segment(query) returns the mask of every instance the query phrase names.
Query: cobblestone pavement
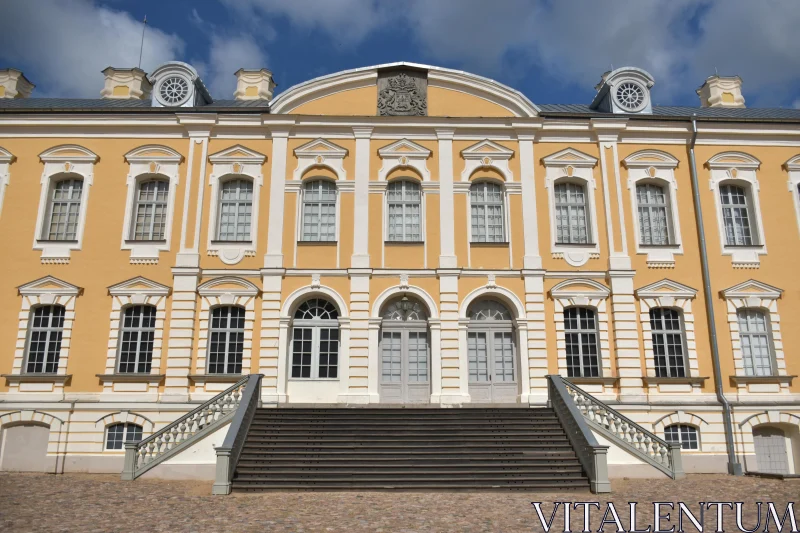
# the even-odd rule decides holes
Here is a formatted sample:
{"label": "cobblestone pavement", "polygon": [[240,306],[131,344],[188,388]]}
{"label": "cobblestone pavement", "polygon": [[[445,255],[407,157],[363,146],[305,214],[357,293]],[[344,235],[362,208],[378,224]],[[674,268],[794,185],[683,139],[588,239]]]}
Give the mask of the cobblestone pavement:
{"label": "cobblestone pavement", "polygon": [[[542,530],[531,502],[541,501],[548,519],[554,501],[598,501],[604,511],[607,501],[613,501],[625,529],[629,528],[628,501],[640,501],[636,525],[641,529],[653,523],[653,501],[684,501],[695,513],[700,501],[745,501],[745,526],[753,528],[756,518],[755,501],[774,501],[782,517],[787,502],[800,498],[800,480],[773,480],[712,475],[694,475],[680,481],[622,480],[613,482],[613,494],[608,498],[584,492],[542,493],[523,492],[453,493],[392,492],[280,493],[234,494],[228,497],[210,495],[210,482],[143,480],[123,482],[115,475],[67,474],[63,475],[0,473],[0,531],[147,532],[371,532],[526,532]],[[580,509],[572,512],[572,531],[582,531],[583,514]],[[725,511],[726,531],[735,531],[734,511]],[[706,516],[706,530],[713,531],[716,520],[713,508]],[[552,531],[563,531],[563,514],[557,514]],[[597,531],[603,514],[591,516],[592,530]],[[684,523],[687,532],[695,532],[690,523]],[[607,532],[614,532],[614,524],[605,526]]]}

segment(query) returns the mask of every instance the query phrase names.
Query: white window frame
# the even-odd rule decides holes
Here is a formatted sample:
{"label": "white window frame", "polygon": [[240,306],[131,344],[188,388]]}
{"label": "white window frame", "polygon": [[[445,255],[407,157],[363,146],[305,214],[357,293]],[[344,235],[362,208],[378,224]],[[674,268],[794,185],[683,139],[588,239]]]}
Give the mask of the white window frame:
{"label": "white window frame", "polygon": [[[142,425],[131,422],[114,422],[107,425],[104,434],[103,449],[110,452],[125,452],[125,442],[128,442],[129,428],[136,426],[140,431],[143,440],[145,438],[145,431]],[[123,431],[122,448],[112,448],[108,447],[109,443],[109,436],[111,427],[123,425]]]}
{"label": "white window frame", "polygon": [[[477,177],[469,183],[469,188],[467,191],[467,213],[468,237],[470,246],[477,245],[507,244],[510,243],[510,236],[508,214],[508,192],[505,186],[505,183],[498,180],[486,177]],[[472,232],[472,199],[471,194],[473,187],[480,185],[485,183],[499,187],[502,195],[500,204],[502,208],[502,240],[498,241],[475,241]],[[491,205],[487,203],[482,205]],[[486,216],[487,221],[489,216]]]}
{"label": "white window frame", "polygon": [[[557,283],[549,292],[555,303],[554,315],[557,337],[556,348],[559,374],[567,378],[567,358],[565,336],[565,322],[564,309],[571,307],[586,307],[591,308],[595,311],[598,333],[600,376],[608,377],[612,375],[612,370],[609,353],[609,322],[607,306],[607,301],[610,295],[610,289],[595,280],[574,278]],[[613,385],[605,385],[601,383],[580,385],[589,392],[600,394],[613,394]]]}
{"label": "white window frame", "polygon": [[[767,309],[755,308],[740,308],[736,310],[739,321],[739,340],[740,348],[742,345],[742,337],[747,336],[757,336],[757,333],[749,331],[745,332],[742,328],[742,314],[753,313],[761,315],[764,319],[765,330],[763,334],[767,339],[767,344],[770,373],[764,376],[770,377],[774,376],[776,372],[775,350],[774,349],[770,324],[770,314]],[[742,354],[743,364],[743,368],[746,376],[762,376],[759,374],[747,374],[747,368],[748,366],[744,356],[744,350]],[[752,369],[755,370],[755,364]]]}
{"label": "white window frame", "polygon": [[[386,183],[386,189],[384,197],[384,242],[394,244],[422,244],[425,240],[425,193],[423,189],[422,184],[419,180],[412,177],[398,177]],[[419,190],[420,198],[418,203],[419,207],[419,217],[420,235],[418,240],[407,240],[409,239],[394,240],[390,239],[389,230],[389,205],[390,203],[388,189],[396,184],[402,185],[404,183],[410,183],[416,186]],[[398,203],[405,205],[415,203],[411,201],[402,200]],[[405,212],[403,218],[403,225],[405,228]]]}
{"label": "white window frame", "polygon": [[[591,245],[596,237],[592,232],[592,224],[590,218],[590,213],[588,203],[588,193],[586,189],[585,183],[579,180],[561,179],[556,180],[553,184],[554,206],[555,217],[553,222],[556,228],[557,245]],[[569,221],[571,218],[571,208],[583,207],[585,224],[583,229],[586,231],[586,243],[572,242],[572,227]],[[558,211],[559,207],[567,207],[567,221],[569,237],[569,242],[558,241]],[[579,189],[584,198],[584,202],[581,204],[569,201],[570,193],[570,186]],[[567,197],[567,203],[560,203],[556,197],[556,192],[560,187],[564,187]]]}
{"label": "white window frame", "polygon": [[[71,250],[82,250],[84,233],[88,208],[89,193],[93,180],[93,172],[98,156],[89,150],[77,145],[61,145],[47,150],[38,156],[44,164],[44,168],[41,178],[41,191],[33,243],[33,249],[42,251],[41,262],[45,264],[69,264]],[[47,222],[51,191],[55,182],[65,178],[71,175],[79,175],[83,181],[80,203],[80,209],[78,225],[75,240],[67,242],[52,242],[42,237],[44,229]]]}
{"label": "white window frame", "polygon": [[[722,255],[731,256],[733,268],[757,268],[760,264],[759,256],[767,254],[767,249],[763,221],[758,192],[760,188],[756,173],[761,164],[759,160],[748,154],[740,152],[723,152],[712,157],[706,164],[711,173],[709,187],[714,197],[718,224],[718,233]],[[752,236],[757,243],[751,246],[729,246],[726,242],[726,237],[720,192],[720,186],[726,184],[744,187],[751,203],[748,213]]]}
{"label": "white window frame", "polygon": [[208,348],[210,332],[211,309],[220,306],[239,306],[245,309],[244,341],[242,359],[242,374],[249,374],[252,369],[252,350],[256,300],[262,292],[256,285],[245,279],[232,276],[221,276],[210,280],[200,285],[197,290],[201,298],[197,357],[195,369],[196,374],[190,377],[195,383],[197,392],[205,397],[225,390],[231,384],[224,381],[225,377],[217,374],[213,375],[208,374]]}
{"label": "white window frame", "polygon": [[[565,344],[565,359],[567,355],[566,352],[566,334],[578,334],[580,351],[578,368],[582,375],[569,377],[570,363],[565,360],[565,368],[568,378],[604,377],[600,346],[599,314],[596,308],[586,305],[570,305],[562,309],[564,331],[562,339]],[[585,376],[586,370],[583,363],[583,359],[586,355],[583,351],[583,335],[596,335],[596,349],[598,376]],[[581,319],[580,314],[580,310],[585,310],[592,313],[595,326],[594,328],[581,328],[580,325],[574,329],[568,329],[566,316],[569,311],[575,309],[578,314],[576,318],[579,324]]]}
{"label": "white window frame", "polygon": [[0,216],[1,218],[6,189],[10,182],[10,172],[9,168],[11,163],[15,161],[15,156],[0,146]]}
{"label": "white window frame", "polygon": [[[675,255],[684,255],[681,233],[677,196],[678,185],[674,175],[674,170],[680,162],[672,155],[658,150],[643,150],[630,155],[622,161],[628,171],[628,180],[627,184],[631,197],[632,215],[635,232],[636,253],[647,256],[646,260],[649,268],[671,268],[675,266]],[[636,188],[641,182],[656,184],[665,188],[668,199],[667,203],[668,211],[668,223],[670,234],[670,243],[664,246],[642,245],[638,214],[638,200]]]}
{"label": "white window frame", "polygon": [[[792,195],[798,230],[800,233],[800,154],[788,160],[784,165],[784,167],[788,172],[788,176],[787,185],[791,195]],[[2,206],[2,192],[0,192],[0,209]],[[2,180],[2,167],[0,164],[0,180]]]}
{"label": "white window frame", "polygon": [[[237,373],[232,373],[227,371],[227,367],[231,363],[230,358],[236,354],[230,350],[231,340],[230,334],[242,332],[243,340],[246,329],[245,324],[241,329],[237,327],[231,327],[231,316],[229,313],[226,318],[227,324],[223,327],[214,329],[213,325],[214,313],[218,310],[223,308],[232,309],[240,309],[244,311],[243,317],[246,324],[247,309],[241,306],[233,304],[221,304],[211,307],[208,318],[209,324],[208,332],[209,344],[207,348],[206,358],[207,362],[206,367],[206,374],[211,375],[242,375],[241,371]],[[210,341],[211,335],[216,332],[225,334],[224,351],[224,358],[222,362],[216,362],[224,367],[224,372],[210,372],[211,359],[210,346]]]}
{"label": "white window frame", "polygon": [[[342,350],[343,344],[341,322],[341,316],[335,302],[323,296],[312,296],[299,302],[298,307],[307,301],[314,299],[326,300],[337,312],[337,319],[301,319],[295,318],[296,308],[292,314],[291,321],[289,326],[288,353],[288,363],[287,376],[290,381],[306,382],[311,381],[339,381],[342,376]],[[292,377],[294,353],[293,349],[295,328],[312,329],[312,353],[310,365],[311,371],[311,377]],[[337,360],[337,377],[319,377],[320,333],[321,329],[336,329],[338,333]]]}
{"label": "white window frame", "polygon": [[[84,290],[52,276],[46,276],[18,287],[19,294],[22,298],[22,303],[18,326],[17,338],[27,341],[32,308],[46,305],[62,305],[65,309],[65,313],[57,374],[49,376],[47,382],[28,383],[20,379],[25,375],[24,368],[27,358],[27,342],[17,342],[11,374],[6,377],[9,382],[9,394],[18,393],[34,393],[47,394],[48,399],[63,399],[63,385],[69,378],[66,372],[69,359],[71,334],[75,317],[75,300]],[[54,397],[47,393],[54,393]]]}
{"label": "white window frame", "polygon": [[[340,207],[341,201],[339,187],[337,182],[328,178],[320,176],[309,175],[302,180],[302,185],[299,198],[299,213],[297,237],[297,241],[302,243],[317,244],[335,244],[339,242],[340,238]],[[305,240],[305,226],[304,221],[306,206],[313,203],[307,201],[308,188],[310,184],[316,182],[332,184],[334,193],[334,228],[332,240]],[[313,202],[314,204],[321,205],[322,202]]]}
{"label": "white window frame", "polygon": [[[720,292],[726,303],[736,377],[746,377],[740,338],[738,313],[739,309],[758,309],[765,313],[768,319],[768,328],[771,333],[772,353],[774,366],[772,379],[788,376],[782,341],[781,329],[777,301],[782,295],[782,290],[759,281],[749,280]],[[748,382],[748,380],[736,382],[740,396],[748,394],[777,392],[788,394],[791,380],[785,379],[777,379],[778,383],[764,384]]]}
{"label": "white window frame", "polygon": [[[666,425],[663,429],[664,440],[673,444],[680,444],[682,452],[689,451],[701,451],[701,440],[700,431],[698,427],[690,424],[680,423]],[[693,430],[696,438],[697,448],[683,448],[684,441],[682,431],[683,427]],[[678,427],[678,441],[671,441],[667,440],[666,435],[667,429]]]}
{"label": "white window frame", "polygon": [[[597,159],[572,148],[568,148],[542,158],[546,168],[545,187],[548,192],[548,197],[551,243],[551,251],[553,258],[564,259],[570,266],[581,266],[587,263],[590,259],[599,258],[600,250],[598,224],[595,195],[596,182],[592,172],[597,163]],[[563,180],[579,183],[584,187],[587,199],[589,224],[588,231],[592,242],[587,244],[557,243],[555,193],[555,184]]]}
{"label": "white window frame", "polygon": [[[225,265],[233,265],[238,263],[245,257],[255,257],[258,240],[259,214],[259,201],[263,184],[262,168],[267,160],[267,156],[238,144],[208,156],[209,161],[212,165],[212,171],[208,179],[208,184],[211,188],[211,199],[209,213],[209,227],[207,241],[207,255],[218,257]],[[232,242],[223,242],[217,241],[219,218],[218,214],[221,188],[221,183],[230,179],[250,179],[253,184],[253,196],[251,214],[250,241]]]}
{"label": "white window frame", "polygon": [[[653,308],[672,308],[677,310],[681,313],[684,336],[685,359],[687,378],[672,378],[677,380],[681,380],[699,376],[699,363],[696,346],[695,323],[692,307],[692,302],[696,298],[697,290],[687,286],[668,279],[664,279],[657,282],[647,285],[636,290],[635,295],[639,302],[640,322],[642,327],[646,377],[656,378],[655,363],[649,310]],[[702,393],[702,381],[691,381],[687,384],[648,382],[647,386],[651,392],[668,393],[681,392]]]}
{"label": "white window frame", "polygon": [[146,438],[153,432],[154,426],[153,422],[147,418],[143,416],[127,410],[123,410],[110,413],[98,419],[94,425],[95,433],[95,437],[103,440],[97,443],[100,452],[112,454],[124,454],[124,444],[122,449],[118,450],[106,449],[108,428],[113,425],[119,423],[128,423],[140,426],[142,427],[142,439]]}
{"label": "white window frame", "polygon": [[[156,145],[147,145],[136,148],[124,156],[129,165],[129,171],[126,178],[127,192],[121,242],[121,250],[130,250],[130,263],[135,264],[158,264],[160,252],[170,250],[175,207],[176,192],[179,182],[179,169],[184,157],[170,147]],[[137,241],[133,239],[133,224],[139,187],[142,182],[161,178],[168,182],[167,217],[165,223],[164,240],[148,241]]]}
{"label": "white window frame", "polygon": [[[157,394],[159,384],[162,380],[161,367],[167,301],[171,288],[140,276],[111,286],[108,290],[111,299],[109,338],[105,369],[105,373],[99,376],[103,386],[103,393],[142,394]],[[124,309],[133,305],[150,305],[156,307],[156,320],[151,363],[151,370],[149,374],[127,374],[121,375],[117,372],[119,345]]]}

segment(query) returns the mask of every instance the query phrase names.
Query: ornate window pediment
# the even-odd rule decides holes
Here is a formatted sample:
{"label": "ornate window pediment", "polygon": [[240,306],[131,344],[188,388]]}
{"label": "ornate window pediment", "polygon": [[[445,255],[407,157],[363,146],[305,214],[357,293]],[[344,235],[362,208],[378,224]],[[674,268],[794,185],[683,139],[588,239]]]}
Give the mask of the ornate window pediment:
{"label": "ornate window pediment", "polygon": [[461,154],[465,161],[465,165],[461,175],[461,181],[468,181],[473,174],[481,169],[494,169],[502,175],[506,182],[514,181],[514,177],[509,165],[509,161],[514,154],[514,151],[488,139],[483,140],[470,146],[462,151]]}
{"label": "ornate window pediment", "polygon": [[378,173],[378,181],[385,181],[390,172],[396,169],[410,168],[425,181],[430,181],[430,172],[427,167],[426,161],[430,156],[432,152],[426,148],[406,139],[402,139],[391,144],[379,149],[378,153],[381,158],[383,163],[381,168]]}
{"label": "ornate window pediment", "polygon": [[293,174],[293,179],[297,181],[301,180],[306,171],[311,168],[317,166],[326,167],[335,173],[338,180],[346,180],[346,172],[343,166],[343,159],[348,155],[348,150],[329,141],[320,138],[311,141],[295,149],[294,153],[298,160],[298,164]]}
{"label": "ornate window pediment", "polygon": [[2,213],[3,201],[6,187],[9,183],[10,176],[9,169],[11,163],[16,159],[14,155],[1,147],[0,148],[0,216]]}
{"label": "ornate window pediment", "polygon": [[61,296],[77,296],[81,294],[83,289],[52,276],[47,276],[25,284],[18,287],[19,294],[23,296],[36,296],[41,297],[46,295]]}
{"label": "ornate window pediment", "polygon": [[[108,289],[110,295],[115,296],[128,296],[132,297],[135,295],[160,296],[166,296],[170,294],[172,288],[148,279],[142,276],[138,276],[111,286]],[[146,303],[144,302],[133,302],[136,303]]]}
{"label": "ornate window pediment", "polygon": [[741,298],[743,299],[754,298],[769,300],[775,300],[781,297],[783,290],[761,282],[752,279],[720,291],[722,297],[726,299]]}
{"label": "ornate window pediment", "polygon": [[682,298],[691,299],[696,298],[697,290],[677,282],[668,279],[664,279],[640,288],[635,291],[635,295],[640,299],[647,298],[658,298],[666,296],[674,298]]}
{"label": "ornate window pediment", "polygon": [[591,279],[570,279],[561,282],[554,286],[550,291],[551,296],[555,299],[570,300],[572,305],[589,305],[591,300],[603,300],[608,298],[610,294],[610,289],[604,285]]}

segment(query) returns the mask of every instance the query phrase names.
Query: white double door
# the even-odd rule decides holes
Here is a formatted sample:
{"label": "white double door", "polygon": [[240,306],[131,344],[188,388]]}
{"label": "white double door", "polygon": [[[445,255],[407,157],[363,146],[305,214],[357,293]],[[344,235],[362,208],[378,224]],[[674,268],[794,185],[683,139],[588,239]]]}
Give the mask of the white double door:
{"label": "white double door", "polygon": [[402,326],[398,327],[386,327],[381,330],[380,345],[381,368],[380,387],[380,397],[382,403],[428,403],[430,399],[430,348],[429,335],[426,327],[415,327]]}
{"label": "white double door", "polygon": [[516,359],[516,351],[513,330],[487,330],[468,331],[467,336],[469,375],[469,391],[472,403],[514,403],[518,401],[518,381]]}

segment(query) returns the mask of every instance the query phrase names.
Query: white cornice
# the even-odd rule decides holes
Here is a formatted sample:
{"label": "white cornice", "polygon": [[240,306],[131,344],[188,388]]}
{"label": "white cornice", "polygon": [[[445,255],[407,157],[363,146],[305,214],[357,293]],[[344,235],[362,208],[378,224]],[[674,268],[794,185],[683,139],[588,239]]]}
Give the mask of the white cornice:
{"label": "white cornice", "polygon": [[[49,294],[62,295],[70,295],[75,296],[81,293],[83,289],[52,276],[47,276],[25,284],[18,287],[19,294],[24,296],[33,295]],[[51,285],[49,288],[45,285]]]}
{"label": "white cornice", "polygon": [[752,279],[720,291],[723,298],[727,299],[736,298],[744,298],[753,297],[765,299],[777,299],[781,297],[783,290],[759,281]]}

